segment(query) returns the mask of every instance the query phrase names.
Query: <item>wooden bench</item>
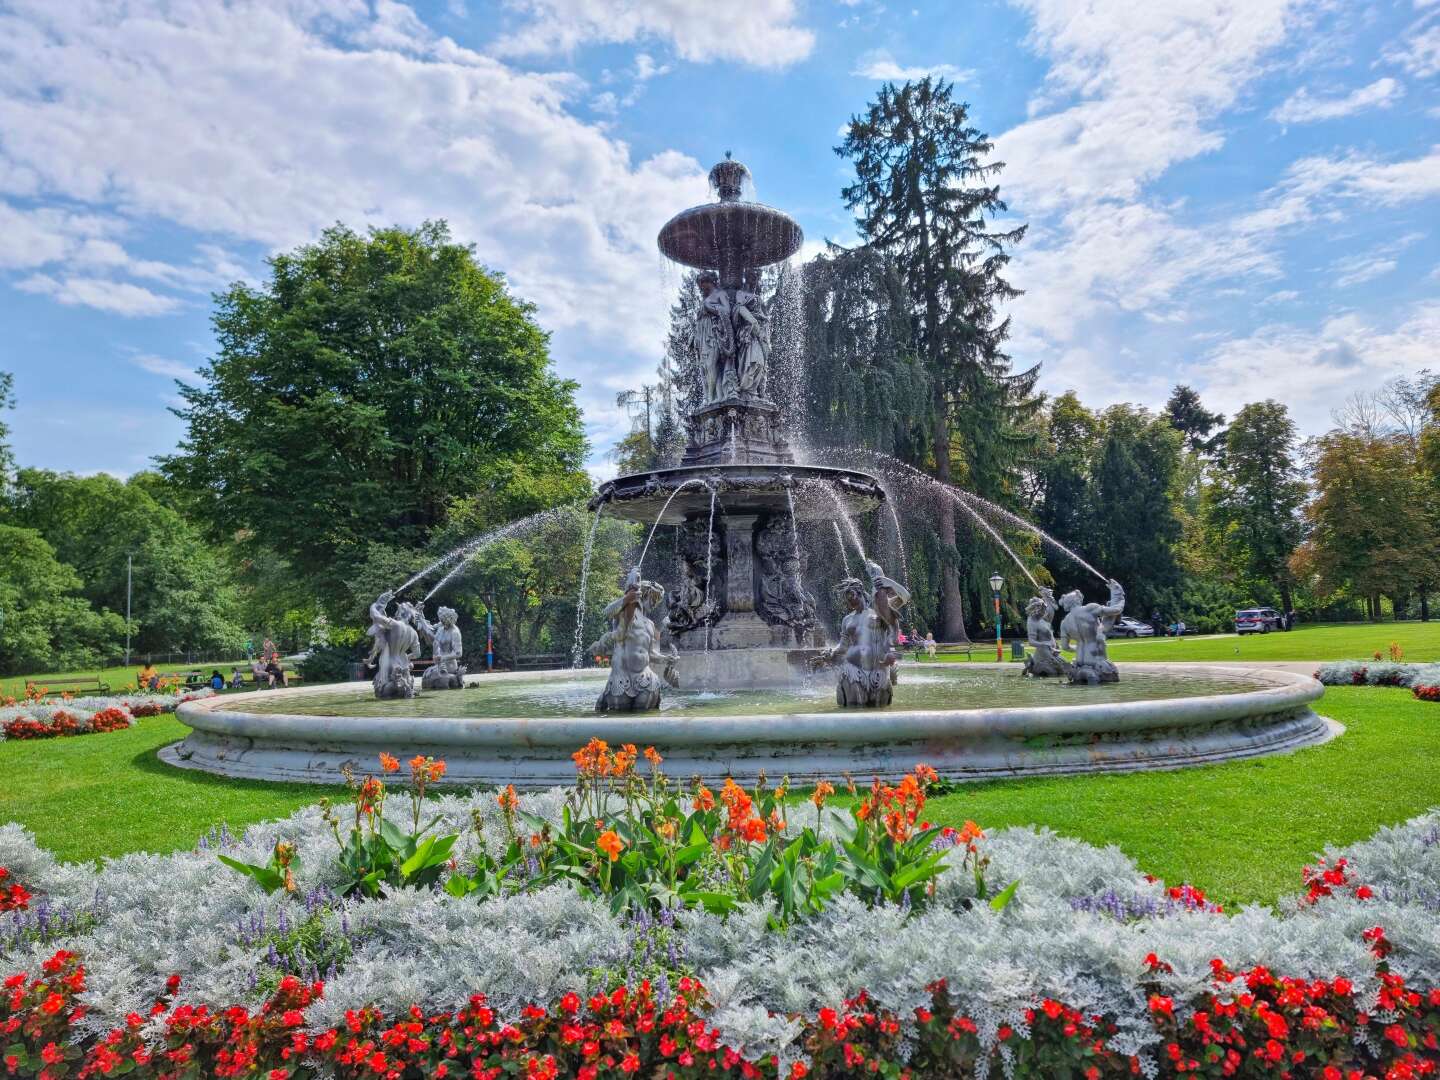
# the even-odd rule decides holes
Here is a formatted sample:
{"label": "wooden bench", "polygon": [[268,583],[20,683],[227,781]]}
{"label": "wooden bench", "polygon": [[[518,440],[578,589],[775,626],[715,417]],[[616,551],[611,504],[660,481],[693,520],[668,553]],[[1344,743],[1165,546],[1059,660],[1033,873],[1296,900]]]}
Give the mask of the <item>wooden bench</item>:
{"label": "wooden bench", "polygon": [[[976,649],[983,649],[987,651],[993,647],[993,643],[978,645],[973,642],[967,641],[963,642],[936,642],[936,658],[946,655],[964,655],[968,662]],[[927,648],[923,641],[916,644],[921,654],[926,653]]]}
{"label": "wooden bench", "polygon": [[517,656],[514,666],[515,671],[554,669],[568,666],[571,658],[562,653],[550,653],[548,654],[533,654]]}
{"label": "wooden bench", "polygon": [[80,693],[82,688],[85,693],[109,694],[111,686],[97,678],[45,680],[42,684],[31,680],[26,683],[26,694],[30,695],[38,691],[45,697]]}

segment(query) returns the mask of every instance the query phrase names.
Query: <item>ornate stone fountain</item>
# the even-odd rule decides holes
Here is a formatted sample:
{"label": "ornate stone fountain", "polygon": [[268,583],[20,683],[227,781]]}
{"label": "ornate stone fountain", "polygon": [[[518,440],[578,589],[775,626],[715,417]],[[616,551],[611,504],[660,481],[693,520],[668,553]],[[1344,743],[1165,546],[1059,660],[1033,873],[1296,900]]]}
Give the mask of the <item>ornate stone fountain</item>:
{"label": "ornate stone fountain", "polygon": [[879,481],[864,472],[795,463],[780,406],[767,395],[770,319],[761,302],[763,268],[789,259],[804,243],[800,226],[784,212],[740,197],[748,169],[728,156],[709,172],[718,200],[680,212],[659,231],[658,249],[673,261],[698,270],[702,301],[695,314],[694,337],[702,368],[701,404],[687,417],[689,436],[681,466],[622,476],[601,486],[591,508],[633,521],[681,525],[684,579],[671,598],[665,629],[681,653],[676,665],[682,686],[756,686],[790,681],[800,674],[818,645],[814,601],[803,585],[805,556],[797,535],[796,522],[866,512],[886,498]]}

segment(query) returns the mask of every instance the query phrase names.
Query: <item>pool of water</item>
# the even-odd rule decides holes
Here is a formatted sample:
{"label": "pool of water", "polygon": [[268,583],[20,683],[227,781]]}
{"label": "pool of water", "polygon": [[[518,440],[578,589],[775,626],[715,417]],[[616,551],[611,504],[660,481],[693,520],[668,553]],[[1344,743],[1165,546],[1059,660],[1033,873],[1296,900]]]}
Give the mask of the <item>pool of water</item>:
{"label": "pool of water", "polygon": [[[937,666],[903,668],[891,709],[966,709],[1115,703],[1247,692],[1267,688],[1268,683],[1241,675],[1124,672],[1120,683],[1097,686],[1072,686],[1055,679],[1026,679],[1018,669],[973,671]],[[245,706],[250,713],[395,717],[458,717],[475,718],[584,716],[592,713],[604,680],[576,677],[565,671],[514,679],[481,680],[477,686],[458,691],[424,692],[409,700],[378,701],[372,697],[368,684],[352,684],[343,690],[258,698]],[[792,687],[718,691],[667,690],[660,711],[698,717],[803,713],[838,711],[832,678],[821,677]]]}

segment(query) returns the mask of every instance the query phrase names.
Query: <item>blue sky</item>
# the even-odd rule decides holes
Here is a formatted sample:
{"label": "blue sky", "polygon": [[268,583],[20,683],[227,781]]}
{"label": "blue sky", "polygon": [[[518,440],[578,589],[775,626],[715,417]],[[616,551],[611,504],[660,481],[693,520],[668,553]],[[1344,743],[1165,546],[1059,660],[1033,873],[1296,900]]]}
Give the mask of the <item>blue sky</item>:
{"label": "blue sky", "polygon": [[1031,228],[1012,265],[1015,362],[1044,362],[1044,389],[1078,389],[1086,403],[1160,403],[1183,380],[1224,412],[1268,396],[1288,402],[1304,432],[1322,431],[1345,396],[1440,362],[1440,0],[1366,4],[1336,0],[750,0],[726,5],[657,0],[126,0],[0,0],[0,367],[16,374],[15,448],[22,464],[129,474],[175,446],[181,424],[165,410],[212,349],[209,293],[236,279],[260,280],[266,254],[312,239],[328,223],[409,225],[439,216],[538,308],[560,371],[579,380],[598,475],[610,469],[603,453],[627,428],[613,396],[654,370],[675,278],[655,254],[654,233],[672,212],[707,198],[704,171],[728,149],[753,168],[760,198],[795,214],[812,244],[855,237],[839,196],[848,166],[832,152],[841,126],[886,80],[935,71],[955,80],[978,125],[995,137],[1012,214]]}

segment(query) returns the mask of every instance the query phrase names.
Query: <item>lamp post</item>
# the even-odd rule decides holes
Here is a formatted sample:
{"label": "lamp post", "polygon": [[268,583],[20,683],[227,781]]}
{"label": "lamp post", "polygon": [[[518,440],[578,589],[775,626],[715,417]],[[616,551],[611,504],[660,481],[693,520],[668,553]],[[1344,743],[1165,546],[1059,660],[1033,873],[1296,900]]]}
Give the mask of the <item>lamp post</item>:
{"label": "lamp post", "polygon": [[131,601],[133,566],[133,554],[127,554],[126,617],[125,666],[129,668],[131,661]]}
{"label": "lamp post", "polygon": [[1002,576],[997,572],[992,574],[989,580],[992,589],[994,608],[995,634],[997,653],[997,662],[1003,662],[1003,646],[1001,634],[1001,590],[1005,581]]}

